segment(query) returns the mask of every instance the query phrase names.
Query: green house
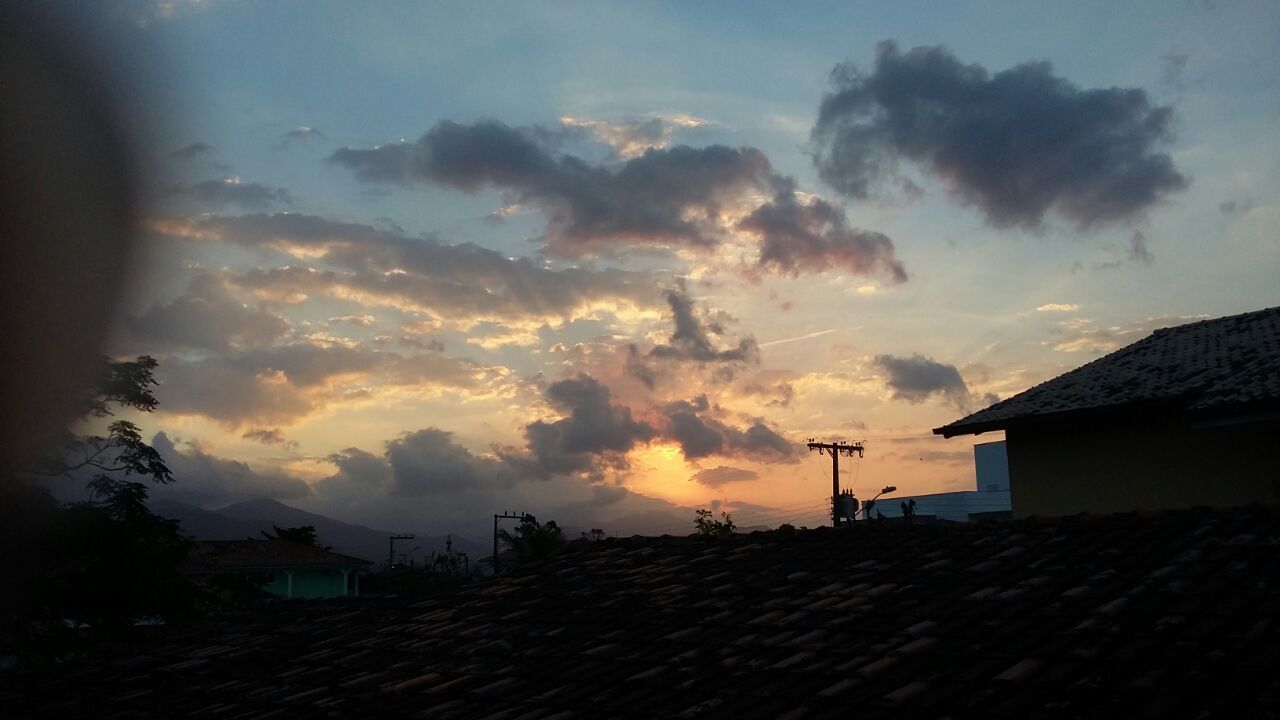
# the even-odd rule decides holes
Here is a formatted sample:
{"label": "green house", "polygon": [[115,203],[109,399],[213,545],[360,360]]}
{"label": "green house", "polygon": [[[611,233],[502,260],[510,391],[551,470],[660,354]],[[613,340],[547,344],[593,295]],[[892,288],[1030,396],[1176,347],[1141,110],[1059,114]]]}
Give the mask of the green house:
{"label": "green house", "polygon": [[316,547],[282,540],[261,540],[247,539],[232,541],[196,541],[188,555],[187,568],[190,574],[207,576],[233,574],[243,575],[257,583],[266,591],[282,597],[312,599],[359,596],[359,575],[371,562]]}

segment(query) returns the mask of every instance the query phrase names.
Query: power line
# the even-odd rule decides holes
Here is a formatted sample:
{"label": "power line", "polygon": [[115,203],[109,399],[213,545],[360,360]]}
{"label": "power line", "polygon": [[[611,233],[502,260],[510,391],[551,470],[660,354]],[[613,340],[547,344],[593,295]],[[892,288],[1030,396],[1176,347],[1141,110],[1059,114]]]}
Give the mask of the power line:
{"label": "power line", "polygon": [[846,441],[835,441],[827,443],[816,442],[811,437],[807,445],[811,452],[817,450],[820,454],[830,454],[832,461],[832,471],[830,477],[832,481],[832,506],[831,511],[833,527],[840,527],[840,512],[839,457],[845,455],[852,457],[855,452],[861,457],[865,450],[861,443],[850,444]]}

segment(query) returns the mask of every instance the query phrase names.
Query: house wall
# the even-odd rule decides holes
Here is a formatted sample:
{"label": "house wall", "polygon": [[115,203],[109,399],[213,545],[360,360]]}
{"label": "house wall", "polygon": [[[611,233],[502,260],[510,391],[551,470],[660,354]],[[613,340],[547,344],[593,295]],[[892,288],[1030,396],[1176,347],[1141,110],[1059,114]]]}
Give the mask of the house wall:
{"label": "house wall", "polygon": [[1145,509],[1171,509],[1199,506],[1239,507],[1253,502],[1280,503],[1280,454],[1275,446],[1280,438],[1280,421],[1195,430],[1175,421],[1143,420],[1121,425],[1092,425],[1047,429],[1008,429],[1006,435],[1014,517],[1065,515],[1082,512],[1109,513]]}
{"label": "house wall", "polygon": [[279,596],[312,599],[335,597],[340,597],[346,594],[346,579],[341,570],[331,569],[301,569],[293,571],[292,586],[292,595],[289,594],[289,580],[285,570],[278,570],[273,573],[273,580],[262,587],[266,591]]}

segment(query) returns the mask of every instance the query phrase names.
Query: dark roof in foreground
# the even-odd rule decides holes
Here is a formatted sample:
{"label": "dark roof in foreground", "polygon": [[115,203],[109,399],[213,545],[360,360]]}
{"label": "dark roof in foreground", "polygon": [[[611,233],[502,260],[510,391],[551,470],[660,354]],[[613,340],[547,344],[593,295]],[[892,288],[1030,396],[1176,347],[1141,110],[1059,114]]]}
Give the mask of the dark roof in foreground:
{"label": "dark roof in foreground", "polygon": [[890,525],[739,536],[716,541],[681,538],[614,540],[576,547],[546,564],[466,587],[453,595],[417,602],[383,600],[294,602],[165,634],[119,654],[0,681],[0,704],[10,716],[79,713],[91,702],[94,718],[248,718],[373,717],[529,719],[600,718],[879,718],[1274,717],[1280,710],[1280,515],[1274,510],[1167,512],[943,527]]}
{"label": "dark roof in foreground", "polygon": [[934,431],[947,437],[1006,428],[1016,423],[1061,417],[1066,414],[1149,406],[1165,410],[1182,410],[1207,416],[1240,409],[1273,408],[1280,404],[1280,307],[1160,329],[1144,339]]}
{"label": "dark roof in foreground", "polygon": [[261,540],[248,539],[228,541],[194,541],[184,567],[192,572],[215,572],[233,570],[264,570],[294,568],[352,568],[370,565],[369,561],[325,550],[321,548],[283,540]]}

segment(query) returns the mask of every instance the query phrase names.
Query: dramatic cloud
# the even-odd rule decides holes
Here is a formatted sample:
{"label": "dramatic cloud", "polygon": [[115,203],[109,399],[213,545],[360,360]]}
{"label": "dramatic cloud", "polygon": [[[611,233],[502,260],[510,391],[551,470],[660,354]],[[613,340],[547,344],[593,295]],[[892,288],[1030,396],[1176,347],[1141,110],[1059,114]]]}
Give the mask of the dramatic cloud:
{"label": "dramatic cloud", "polygon": [[768,463],[788,463],[796,461],[797,451],[795,445],[766,425],[763,420],[755,420],[745,431],[719,423],[715,424],[724,435],[726,446],[732,451],[730,455]]}
{"label": "dramatic cloud", "polygon": [[657,344],[642,356],[636,345],[629,346],[626,367],[628,373],[652,389],[664,371],[660,363],[695,363],[701,366],[716,365],[714,376],[717,380],[731,380],[737,366],[759,363],[759,349],[753,337],[747,337],[726,348],[717,348],[711,337],[723,336],[726,332],[722,322],[732,320],[722,314],[722,318],[697,313],[694,302],[682,284],[666,293],[667,302],[671,309],[674,328],[668,342]]}
{"label": "dramatic cloud", "polygon": [[165,193],[171,197],[178,197],[192,200],[201,210],[220,210],[228,206],[235,206],[245,210],[253,211],[281,205],[293,205],[293,198],[284,188],[272,188],[259,183],[244,183],[238,178],[226,178],[219,180],[210,180],[188,185],[173,185]]}
{"label": "dramatic cloud", "polygon": [[513,474],[502,461],[477,456],[456,442],[452,433],[434,428],[430,428],[403,435],[387,444],[386,458],[392,470],[393,481],[391,491],[392,495],[423,496],[476,492],[509,484]]}
{"label": "dramatic cloud", "polygon": [[442,120],[415,144],[387,145],[368,150],[341,148],[329,160],[352,169],[361,180],[400,183],[429,182],[473,193],[493,187],[513,194],[512,202],[538,206],[548,215],[548,250],[571,257],[591,252],[618,240],[633,245],[711,246],[716,243],[725,204],[748,190],[763,186],[771,173],[768,159],[756,149],[719,146],[693,148],[686,146],[650,150],[614,169],[591,165],[572,154],[556,158],[527,134],[496,121],[483,121],[469,126]]}
{"label": "dramatic cloud", "polygon": [[240,286],[281,302],[318,293],[425,314],[464,328],[481,321],[504,323],[523,320],[563,322],[601,309],[650,308],[660,304],[660,294],[650,273],[616,270],[548,269],[525,258],[513,258],[473,244],[450,245],[431,238],[414,238],[364,225],[334,222],[306,214],[276,214],[166,220],[153,223],[154,230],[166,235],[211,240],[281,253],[296,261],[287,267],[250,270],[232,278]]}
{"label": "dramatic cloud", "polygon": [[707,125],[709,121],[685,115],[655,115],[642,120],[631,120],[614,122],[576,118],[567,116],[560,118],[561,125],[568,128],[579,128],[591,132],[596,138],[610,147],[622,159],[632,159],[651,149],[661,149],[667,147],[676,131],[701,127]]}
{"label": "dramatic cloud", "polygon": [[969,389],[955,366],[937,362],[917,354],[910,357],[898,357],[890,355],[877,355],[874,360],[875,365],[886,375],[885,382],[893,392],[892,397],[916,404],[923,402],[933,395],[940,395],[961,409],[967,409],[971,404]]}
{"label": "dramatic cloud", "polygon": [[760,206],[738,224],[739,228],[759,235],[762,240],[759,261],[760,268],[792,276],[804,273],[818,273],[831,269],[842,269],[854,274],[863,275],[881,272],[899,283],[907,281],[907,274],[901,262],[896,260],[893,242],[884,234],[849,227],[844,211],[819,198],[802,203],[793,188],[788,187],[777,194],[773,201]]}
{"label": "dramatic cloud", "polygon": [[182,449],[164,433],[155,434],[151,444],[162,456],[172,472],[175,482],[169,485],[157,487],[152,491],[155,496],[208,508],[261,497],[285,499],[303,498],[311,494],[309,486],[302,480],[274,471],[256,471],[245,463],[217,457],[207,452],[198,444],[189,443]]}
{"label": "dramatic cloud", "polygon": [[296,447],[296,443],[289,441],[279,429],[273,428],[263,428],[250,430],[243,433],[242,438],[256,441],[266,445],[284,445],[288,447]]}
{"label": "dramatic cloud", "polygon": [[685,360],[705,363],[714,362],[746,363],[758,361],[758,348],[753,337],[744,338],[734,347],[726,349],[716,349],[709,335],[722,335],[725,329],[715,322],[706,323],[695,314],[693,300],[682,287],[668,291],[666,297],[673,315],[674,331],[668,343],[655,346],[649,353],[651,357]]}
{"label": "dramatic cloud", "polygon": [[392,482],[392,470],[385,457],[373,454],[359,448],[349,447],[329,456],[327,460],[339,469],[336,473],[317,482],[314,487],[317,493],[336,507],[350,507],[356,504],[381,502]]}
{"label": "dramatic cloud", "polygon": [[[757,235],[763,244],[757,270],[771,270],[793,275],[836,267],[860,274],[883,270],[900,282],[907,277],[888,238],[880,234],[851,228],[842,210],[820,200],[800,202],[793,181],[774,172],[766,156],[755,148],[654,146],[615,165],[594,165],[574,155],[553,155],[539,133],[489,120],[467,125],[442,120],[414,144],[392,144],[370,149],[341,148],[328,158],[366,181],[401,184],[428,183],[472,193],[494,188],[508,194],[506,205],[536,206],[547,215],[546,251],[569,258],[641,247],[713,248],[737,229]],[[736,222],[743,206],[762,194],[774,197],[743,222]]]}
{"label": "dramatic cloud", "polygon": [[598,476],[602,469],[602,463],[616,467],[626,467],[625,453],[638,444],[649,441],[657,435],[656,429],[646,423],[633,419],[630,407],[613,404],[609,389],[591,376],[582,374],[574,378],[558,381],[547,387],[546,396],[547,403],[566,416],[554,422],[535,421],[525,427],[527,447],[535,466],[544,476],[586,473]]}
{"label": "dramatic cloud", "polygon": [[718,488],[728,483],[754,480],[760,476],[754,471],[728,466],[717,466],[719,467],[704,469],[699,471],[689,478],[690,480],[712,488]]}
{"label": "dramatic cloud", "polygon": [[153,352],[164,347],[182,347],[221,351],[237,347],[269,344],[289,331],[289,325],[282,317],[261,308],[251,308],[239,301],[227,288],[221,278],[208,274],[200,274],[193,278],[186,292],[169,303],[153,305],[142,313],[128,318],[126,323],[135,342]]}
{"label": "dramatic cloud", "polygon": [[338,345],[321,346],[302,342],[228,353],[203,359],[165,358],[157,372],[161,413],[198,414],[235,427],[247,423],[290,423],[333,402],[371,392],[371,388],[383,386],[437,387],[469,390],[500,379],[501,371],[484,368],[469,361],[433,352],[407,356],[385,351]]}
{"label": "dramatic cloud", "polygon": [[706,396],[702,395],[691,401],[677,401],[668,404],[661,409],[667,423],[661,429],[662,437],[679,444],[686,461],[714,455],[740,457],[767,463],[795,462],[796,446],[770,428],[760,419],[753,419],[752,424],[744,430],[730,425],[715,416],[717,408],[712,408]]}
{"label": "dramatic cloud", "polygon": [[673,403],[667,407],[667,426],[664,433],[666,437],[678,443],[686,460],[695,459],[721,453],[725,445],[725,439],[719,430],[715,429],[702,420],[697,413],[708,409],[708,402],[705,394],[692,403],[684,402]]}
{"label": "dramatic cloud", "polygon": [[873,187],[895,177],[898,160],[904,159],[945,180],[955,198],[978,207],[993,226],[1037,227],[1051,209],[1083,229],[1136,215],[1170,192],[1185,188],[1189,181],[1176,170],[1169,156],[1154,149],[1171,137],[1172,109],[1151,104],[1145,91],[1133,88],[1082,89],[1055,75],[1048,62],[1030,62],[993,75],[979,65],[965,65],[942,47],[917,47],[903,54],[892,41],[879,43],[873,72],[863,74],[851,65],[838,66],[833,74],[836,90],[824,99],[813,135],[816,165],[824,181],[848,196],[865,199]]}
{"label": "dramatic cloud", "polygon": [[338,472],[315,483],[314,505],[317,510],[353,514],[372,526],[427,530],[431,534],[461,531],[474,539],[491,530],[491,513],[508,508],[531,512],[543,520],[554,519],[563,527],[603,527],[612,533],[650,532],[654,529],[691,525],[691,510],[679,509],[664,501],[640,496],[621,486],[583,483],[581,479],[560,476],[548,477],[525,458],[490,457],[467,450],[450,432],[431,427],[403,434],[387,443],[381,455],[353,447],[329,456]]}

